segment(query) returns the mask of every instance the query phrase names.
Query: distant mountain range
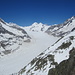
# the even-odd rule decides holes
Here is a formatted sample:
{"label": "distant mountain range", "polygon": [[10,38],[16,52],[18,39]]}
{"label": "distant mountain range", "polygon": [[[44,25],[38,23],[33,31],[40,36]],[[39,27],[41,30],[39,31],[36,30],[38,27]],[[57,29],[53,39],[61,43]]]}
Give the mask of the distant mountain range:
{"label": "distant mountain range", "polygon": [[0,20],[0,75],[75,75],[75,16],[74,16],[70,18],[63,23],[61,24],[52,25],[48,25],[40,23],[34,22],[31,26],[23,27],[17,25],[13,23],[8,23],[1,19]]}

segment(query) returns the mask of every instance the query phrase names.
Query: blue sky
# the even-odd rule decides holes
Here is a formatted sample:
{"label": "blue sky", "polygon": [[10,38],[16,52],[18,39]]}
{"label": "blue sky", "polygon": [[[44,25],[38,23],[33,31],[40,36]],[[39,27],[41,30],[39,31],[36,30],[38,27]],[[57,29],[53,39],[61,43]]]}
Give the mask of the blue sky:
{"label": "blue sky", "polygon": [[67,19],[73,16],[75,16],[75,0],[0,0],[0,17],[6,21],[7,22],[13,22],[17,24],[22,26],[26,26],[30,25],[34,22],[42,22],[42,23],[51,25],[52,24],[58,24],[62,23]]}

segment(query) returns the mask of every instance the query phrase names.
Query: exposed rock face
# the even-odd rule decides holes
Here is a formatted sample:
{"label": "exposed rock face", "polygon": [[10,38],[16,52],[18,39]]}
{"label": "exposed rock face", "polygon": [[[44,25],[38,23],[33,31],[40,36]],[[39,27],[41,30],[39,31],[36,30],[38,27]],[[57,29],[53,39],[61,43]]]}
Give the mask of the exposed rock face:
{"label": "exposed rock face", "polygon": [[58,66],[57,64],[56,68],[50,69],[48,75],[75,75],[75,49],[74,46],[70,52],[70,56],[69,59],[62,61]]}

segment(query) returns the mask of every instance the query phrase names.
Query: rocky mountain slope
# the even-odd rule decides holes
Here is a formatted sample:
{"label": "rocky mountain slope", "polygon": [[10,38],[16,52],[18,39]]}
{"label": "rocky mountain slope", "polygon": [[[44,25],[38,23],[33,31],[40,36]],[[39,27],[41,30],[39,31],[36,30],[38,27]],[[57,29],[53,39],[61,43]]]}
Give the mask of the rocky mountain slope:
{"label": "rocky mountain slope", "polygon": [[[74,64],[75,58],[75,18],[74,16],[72,17],[64,22],[64,23],[56,25],[52,25],[50,26],[40,23],[34,23],[30,26],[26,27],[21,27],[13,23],[7,23],[0,19],[0,33],[1,37],[0,51],[1,58],[0,59],[0,74],[3,75],[65,75],[74,75],[75,71],[75,66],[74,68],[75,62]],[[6,45],[2,45],[2,42],[2,41],[6,41],[4,44]],[[14,41],[16,42],[13,42]],[[9,45],[10,44],[12,45]]]}
{"label": "rocky mountain slope", "polygon": [[70,32],[75,30],[75,16],[74,16],[70,18],[63,23],[61,24],[53,25],[46,30],[46,33],[56,36],[61,37],[61,36],[65,36],[70,33]]}
{"label": "rocky mountain slope", "polygon": [[27,42],[29,40],[30,42],[30,37],[24,29],[23,29],[19,26],[15,24],[11,23],[8,23],[4,22],[1,18],[0,21],[0,57],[4,56],[5,55],[9,54],[19,49],[19,48],[22,43],[22,41]]}
{"label": "rocky mountain slope", "polygon": [[19,26],[15,24],[11,23],[8,23],[4,22],[1,18],[0,20],[0,57],[4,56],[5,55],[9,54],[19,49],[19,48],[22,43],[22,41],[26,42],[30,42],[30,37],[24,29],[23,29]]}

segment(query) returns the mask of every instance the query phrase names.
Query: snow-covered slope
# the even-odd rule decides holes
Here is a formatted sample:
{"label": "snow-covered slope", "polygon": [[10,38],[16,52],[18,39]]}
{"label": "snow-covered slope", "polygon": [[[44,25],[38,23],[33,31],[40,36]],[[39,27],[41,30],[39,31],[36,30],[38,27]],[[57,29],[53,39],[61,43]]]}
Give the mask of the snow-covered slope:
{"label": "snow-covered slope", "polygon": [[19,49],[21,44],[23,43],[21,42],[28,42],[26,41],[31,39],[30,38],[26,31],[19,26],[15,24],[11,23],[10,24],[5,22],[1,19],[0,20],[0,57],[4,57],[3,56],[11,53]]}

